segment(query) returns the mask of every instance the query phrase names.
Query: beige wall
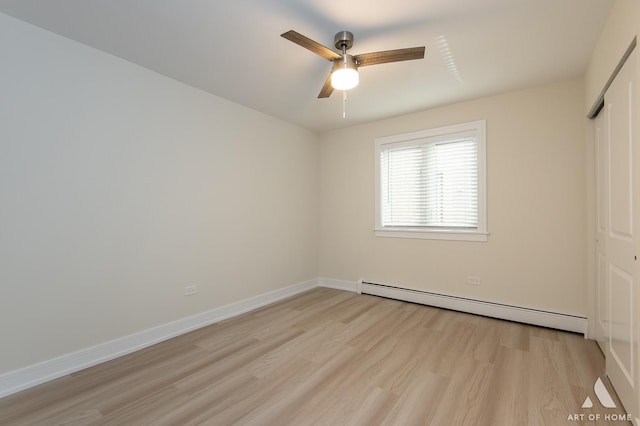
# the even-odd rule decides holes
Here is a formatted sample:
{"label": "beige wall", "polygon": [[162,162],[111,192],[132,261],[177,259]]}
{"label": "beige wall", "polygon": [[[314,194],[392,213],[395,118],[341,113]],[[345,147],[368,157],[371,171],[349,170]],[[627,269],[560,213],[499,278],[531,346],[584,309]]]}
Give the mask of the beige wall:
{"label": "beige wall", "polygon": [[[586,315],[586,205],[583,80],[574,80],[480,99],[332,132],[321,136],[321,197],[320,276],[353,281],[359,279],[454,295],[576,315]],[[485,243],[418,240],[374,237],[374,138],[480,119],[487,119],[487,172],[489,241]],[[482,285],[475,287],[467,284],[468,275],[480,276]]]}
{"label": "beige wall", "polygon": [[[187,86],[114,57],[0,14],[0,95],[0,337],[0,374],[264,293],[317,277],[318,152],[316,134]],[[199,294],[185,298],[183,287],[197,284]]]}

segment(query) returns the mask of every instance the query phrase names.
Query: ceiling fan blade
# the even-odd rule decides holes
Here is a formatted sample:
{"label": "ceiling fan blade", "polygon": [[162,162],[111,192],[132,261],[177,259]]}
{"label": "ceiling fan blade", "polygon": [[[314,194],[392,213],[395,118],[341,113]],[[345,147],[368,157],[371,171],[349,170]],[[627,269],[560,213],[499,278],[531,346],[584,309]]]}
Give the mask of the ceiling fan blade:
{"label": "ceiling fan blade", "polygon": [[330,61],[336,60],[341,58],[341,55],[326,47],[321,44],[298,33],[292,30],[291,30],[281,34],[281,37],[291,41],[305,48]]}
{"label": "ceiling fan blade", "polygon": [[331,75],[330,73],[324,84],[318,96],[318,98],[328,98],[332,93],[334,89],[332,85],[331,84]]}
{"label": "ceiling fan blade", "polygon": [[394,62],[418,59],[423,59],[425,54],[425,46],[421,47],[417,47],[375,52],[358,55],[354,56],[358,67]]}

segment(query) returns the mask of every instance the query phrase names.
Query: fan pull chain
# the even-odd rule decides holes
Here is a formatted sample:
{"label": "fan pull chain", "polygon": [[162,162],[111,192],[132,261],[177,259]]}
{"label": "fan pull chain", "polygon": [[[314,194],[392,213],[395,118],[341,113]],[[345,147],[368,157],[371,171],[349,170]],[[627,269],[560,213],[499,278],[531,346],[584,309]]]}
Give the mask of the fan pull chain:
{"label": "fan pull chain", "polygon": [[343,111],[342,118],[345,119],[346,119],[346,110],[347,92],[345,91],[343,91]]}

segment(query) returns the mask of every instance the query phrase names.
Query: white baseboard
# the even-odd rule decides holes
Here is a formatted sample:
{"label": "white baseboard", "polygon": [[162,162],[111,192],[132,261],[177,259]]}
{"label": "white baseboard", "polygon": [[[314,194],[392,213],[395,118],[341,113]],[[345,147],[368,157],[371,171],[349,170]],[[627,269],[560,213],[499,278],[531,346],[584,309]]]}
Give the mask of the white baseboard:
{"label": "white baseboard", "polygon": [[195,315],[101,344],[17,370],[0,375],[0,398],[86,368],[130,353],[188,332],[244,313],[295,295],[318,286],[318,280],[314,279],[220,307]]}
{"label": "white baseboard", "polygon": [[324,287],[397,299],[498,318],[582,333],[586,332],[587,322],[585,318],[479,301],[374,284],[324,278],[318,278],[273,291],[156,327],[40,363],[0,375],[0,398],[112,359],[122,356],[185,333],[247,312],[317,287]]}
{"label": "white baseboard", "polygon": [[331,288],[335,289],[348,291],[353,292],[358,292],[357,286],[356,282],[326,278],[318,278],[318,286],[321,287]]}
{"label": "white baseboard", "polygon": [[550,312],[520,307],[445,295],[371,283],[361,282],[361,293],[374,295],[459,311],[518,322],[574,332],[585,334],[587,330],[587,318],[559,313]]}

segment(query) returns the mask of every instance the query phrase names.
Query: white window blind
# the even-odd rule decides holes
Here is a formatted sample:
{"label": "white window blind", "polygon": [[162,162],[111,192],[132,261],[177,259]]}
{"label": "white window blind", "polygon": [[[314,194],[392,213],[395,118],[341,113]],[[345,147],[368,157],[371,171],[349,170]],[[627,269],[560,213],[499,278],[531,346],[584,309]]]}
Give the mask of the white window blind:
{"label": "white window blind", "polygon": [[414,231],[421,232],[477,232],[486,235],[484,190],[484,121],[452,126],[412,134],[376,139],[377,166],[376,215],[376,230]]}
{"label": "white window blind", "polygon": [[428,142],[415,146],[382,149],[381,159],[383,215],[382,226],[433,227],[450,227],[477,228],[478,189],[477,142],[474,136],[467,135],[436,142]]}

